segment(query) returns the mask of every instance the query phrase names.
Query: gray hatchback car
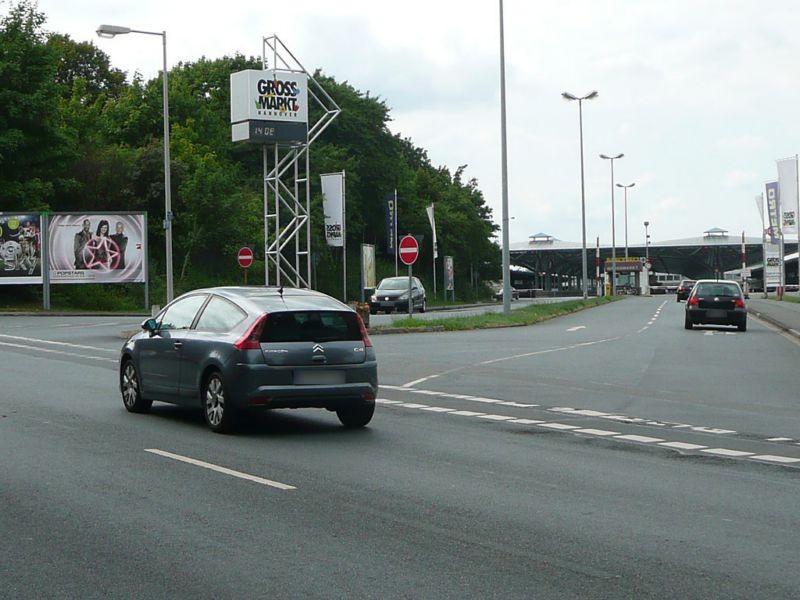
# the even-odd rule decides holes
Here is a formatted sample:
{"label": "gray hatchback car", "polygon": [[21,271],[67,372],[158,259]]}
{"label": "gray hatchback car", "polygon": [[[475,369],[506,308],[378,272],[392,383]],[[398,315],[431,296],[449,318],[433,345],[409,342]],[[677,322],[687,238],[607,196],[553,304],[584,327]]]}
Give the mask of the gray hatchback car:
{"label": "gray hatchback car", "polygon": [[142,331],[132,336],[123,346],[120,359],[120,388],[125,408],[131,412],[147,412],[155,401],[201,408],[208,426],[215,432],[230,432],[248,412],[267,409],[315,407],[335,411],[342,424],[349,427],[363,427],[373,416],[378,385],[376,355],[363,321],[353,309],[326,294],[304,289],[265,287],[220,287],[193,291],[179,297],[165,307],[157,316],[142,323]]}

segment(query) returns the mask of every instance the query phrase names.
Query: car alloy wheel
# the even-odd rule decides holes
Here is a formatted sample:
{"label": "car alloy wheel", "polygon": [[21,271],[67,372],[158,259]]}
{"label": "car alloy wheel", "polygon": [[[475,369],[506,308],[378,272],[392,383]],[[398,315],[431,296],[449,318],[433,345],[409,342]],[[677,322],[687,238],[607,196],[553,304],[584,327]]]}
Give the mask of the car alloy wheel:
{"label": "car alloy wheel", "polygon": [[224,386],[221,375],[216,372],[210,375],[207,379],[204,387],[202,396],[203,408],[205,419],[210,429],[215,432],[222,433],[231,431],[233,427],[234,415],[233,409],[226,401],[226,395]]}
{"label": "car alloy wheel", "polygon": [[147,412],[152,405],[152,401],[144,400],[141,395],[140,383],[138,373],[132,360],[128,359],[123,364],[120,376],[120,386],[124,406],[130,412],[138,413]]}

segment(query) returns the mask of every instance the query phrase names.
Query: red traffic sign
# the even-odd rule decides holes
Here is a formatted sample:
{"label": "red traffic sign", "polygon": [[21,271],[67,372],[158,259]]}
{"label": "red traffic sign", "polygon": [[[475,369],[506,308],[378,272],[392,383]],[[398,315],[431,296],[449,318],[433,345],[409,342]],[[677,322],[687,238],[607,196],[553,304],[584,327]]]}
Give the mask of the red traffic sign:
{"label": "red traffic sign", "polygon": [[415,238],[411,235],[406,235],[400,240],[399,247],[399,256],[401,261],[406,265],[413,265],[417,259],[419,252],[419,247]]}
{"label": "red traffic sign", "polygon": [[248,247],[243,247],[239,249],[237,258],[239,265],[243,268],[248,268],[252,265],[254,258],[253,251]]}

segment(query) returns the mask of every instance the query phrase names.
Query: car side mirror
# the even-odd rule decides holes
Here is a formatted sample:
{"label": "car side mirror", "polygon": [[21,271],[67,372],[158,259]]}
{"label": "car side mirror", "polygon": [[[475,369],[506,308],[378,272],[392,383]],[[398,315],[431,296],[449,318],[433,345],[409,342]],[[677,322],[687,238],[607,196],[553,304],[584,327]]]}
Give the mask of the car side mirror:
{"label": "car side mirror", "polygon": [[157,332],[158,328],[158,321],[154,318],[149,318],[141,324],[141,328],[146,331],[153,335]]}
{"label": "car side mirror", "polygon": [[750,299],[750,297],[749,293],[745,293],[744,296],[745,299]]}

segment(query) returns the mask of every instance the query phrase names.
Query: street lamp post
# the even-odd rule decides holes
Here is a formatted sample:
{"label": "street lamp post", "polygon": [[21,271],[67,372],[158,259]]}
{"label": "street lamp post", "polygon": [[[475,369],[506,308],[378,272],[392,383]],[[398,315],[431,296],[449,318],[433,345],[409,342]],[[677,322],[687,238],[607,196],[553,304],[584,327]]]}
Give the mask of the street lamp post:
{"label": "street lamp post", "polygon": [[614,160],[622,158],[625,154],[621,153],[612,157],[604,154],[600,154],[601,159],[610,160],[611,170],[611,189],[612,211],[612,296],[616,296],[616,258],[615,235],[615,214],[614,171],[613,165]]}
{"label": "street lamp post", "polygon": [[644,221],[644,225],[646,233],[646,261],[649,265],[649,245],[650,237],[648,232],[649,222],[650,221]]}
{"label": "street lamp post", "polygon": [[628,237],[627,214],[627,194],[628,188],[635,186],[635,182],[625,185],[618,183],[616,185],[617,187],[624,188],[624,213],[625,235],[625,255],[626,261],[628,258]]}
{"label": "street lamp post", "polygon": [[503,279],[503,313],[507,315],[511,313],[510,298],[510,249],[508,203],[508,183],[507,150],[506,106],[505,62],[503,1],[499,0],[499,18],[500,30],[499,34],[500,56],[500,87],[501,109],[501,160],[502,182],[502,257]]}
{"label": "street lamp post", "polygon": [[579,97],[567,92],[562,92],[562,97],[569,101],[577,100],[579,107],[579,124],[580,146],[581,182],[581,206],[582,228],[582,290],[584,299],[588,298],[587,250],[586,243],[585,199],[584,166],[583,136],[582,133],[582,101],[596,98],[598,95],[598,91],[593,91],[584,96]]}
{"label": "street lamp post", "polygon": [[167,37],[165,31],[157,32],[138,30],[125,27],[104,24],[99,26],[96,32],[102,38],[112,38],[118,35],[136,33],[161,36],[163,49],[163,89],[164,169],[165,201],[165,217],[163,223],[166,241],[166,290],[167,302],[171,302],[174,296],[173,279],[172,230],[171,192],[170,169],[169,107],[168,98],[168,75],[166,46],[167,48]]}

